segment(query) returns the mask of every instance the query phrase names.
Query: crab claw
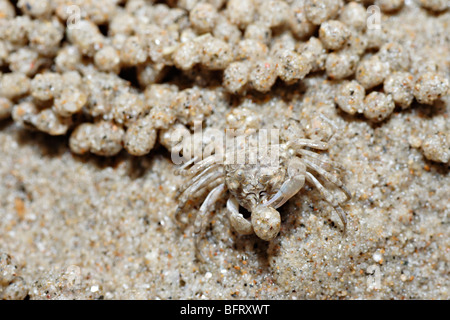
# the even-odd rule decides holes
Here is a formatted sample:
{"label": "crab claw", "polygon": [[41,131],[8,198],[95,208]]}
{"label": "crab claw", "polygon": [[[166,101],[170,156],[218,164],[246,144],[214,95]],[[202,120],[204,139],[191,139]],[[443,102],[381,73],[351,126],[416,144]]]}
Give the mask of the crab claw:
{"label": "crab claw", "polygon": [[278,234],[280,230],[281,223],[281,219],[280,215],[278,211],[272,207],[268,207],[263,205],[259,205],[252,211],[251,216],[251,220],[254,232],[260,238],[266,241],[273,240]]}
{"label": "crab claw", "polygon": [[299,192],[304,185],[305,181],[305,177],[304,173],[306,168],[299,158],[294,158],[289,162],[288,173],[289,177],[283,184],[278,192],[268,202],[264,203],[264,206],[270,206],[275,208],[279,208],[291,198]]}
{"label": "crab claw", "polygon": [[232,197],[228,199],[227,204],[227,208],[229,212],[229,219],[232,226],[239,234],[248,235],[253,233],[252,223],[243,217],[243,216],[239,211],[239,204],[237,200],[233,197]]}
{"label": "crab claw", "polygon": [[274,195],[272,199],[263,204],[266,206],[271,206],[275,208],[279,208],[280,207],[300,191],[304,184],[305,178],[302,174],[291,178],[286,181],[281,187],[279,191]]}

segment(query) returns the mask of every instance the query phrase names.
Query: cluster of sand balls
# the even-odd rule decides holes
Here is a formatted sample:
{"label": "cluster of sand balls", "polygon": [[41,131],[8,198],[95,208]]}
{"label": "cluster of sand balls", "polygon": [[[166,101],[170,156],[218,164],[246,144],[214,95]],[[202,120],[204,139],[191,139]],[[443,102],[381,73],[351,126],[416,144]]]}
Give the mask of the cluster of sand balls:
{"label": "cluster of sand balls", "polygon": [[[367,5],[374,2],[331,0],[210,0],[206,1],[188,0],[169,1],[165,4],[142,0],[78,0],[19,0],[14,4],[8,0],[0,0],[0,67],[3,72],[0,79],[0,120],[11,116],[17,124],[53,135],[70,134],[70,149],[77,154],[89,152],[104,156],[113,156],[124,148],[132,155],[148,154],[158,140],[165,146],[171,147],[164,134],[177,125],[192,126],[195,121],[207,118],[218,103],[227,104],[227,95],[243,95],[250,91],[269,92],[278,79],[288,85],[294,85],[311,73],[323,72],[331,79],[341,82],[335,102],[343,111],[352,114],[361,113],[368,119],[377,122],[386,119],[397,106],[408,109],[414,98],[420,103],[429,104],[448,93],[449,81],[435,70],[428,69],[413,73],[410,69],[410,53],[399,44],[388,42],[382,30],[367,29]],[[200,89],[194,82],[182,89],[171,83],[163,83],[167,74],[175,70],[188,75],[198,69],[205,71],[221,73],[222,88]],[[394,12],[404,5],[403,0],[375,0],[383,12]],[[421,5],[429,10],[446,11],[447,0],[420,0]],[[135,70],[137,85],[122,78],[122,71]]]}

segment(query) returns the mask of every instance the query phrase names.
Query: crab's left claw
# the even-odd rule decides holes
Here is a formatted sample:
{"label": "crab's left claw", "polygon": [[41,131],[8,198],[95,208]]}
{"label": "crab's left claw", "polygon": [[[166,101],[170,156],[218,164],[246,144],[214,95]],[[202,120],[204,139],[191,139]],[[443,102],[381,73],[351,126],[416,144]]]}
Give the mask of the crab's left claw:
{"label": "crab's left claw", "polygon": [[274,208],[278,208],[282,206],[286,202],[301,190],[304,185],[305,181],[305,166],[299,158],[294,158],[289,162],[288,169],[288,174],[289,178],[284,182],[277,193],[267,202],[262,205],[266,206],[270,206]]}

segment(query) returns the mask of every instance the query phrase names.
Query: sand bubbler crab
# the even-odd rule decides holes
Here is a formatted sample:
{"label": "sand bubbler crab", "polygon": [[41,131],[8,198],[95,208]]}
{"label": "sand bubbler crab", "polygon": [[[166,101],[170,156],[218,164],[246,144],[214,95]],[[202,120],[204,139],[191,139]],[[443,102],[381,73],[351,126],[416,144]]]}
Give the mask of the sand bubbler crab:
{"label": "sand bubbler crab", "polygon": [[[291,119],[279,128],[271,129],[271,135],[274,130],[279,130],[278,140],[264,138],[254,130],[243,134],[236,134],[230,138],[235,140],[221,151],[202,158],[194,157],[187,161],[177,170],[177,174],[189,177],[188,181],[179,188],[177,195],[179,202],[176,212],[177,215],[186,205],[190,199],[198,197],[206,189],[210,190],[202,204],[195,219],[194,228],[197,244],[202,232],[205,228],[208,214],[213,210],[214,204],[228,192],[229,196],[226,205],[230,223],[234,230],[240,234],[245,235],[255,234],[260,238],[267,241],[273,240],[278,234],[281,226],[281,217],[277,209],[302,190],[306,182],[317,189],[323,199],[335,209],[343,224],[343,229],[345,233],[347,223],[346,214],[340,205],[347,201],[351,198],[351,194],[342,182],[332,171],[340,172],[343,167],[318,152],[328,150],[328,143],[322,141],[300,137],[295,134],[295,126],[289,125],[296,121]],[[325,180],[340,189],[345,195],[345,200],[339,200],[321,183],[317,177]],[[245,208],[250,214],[250,218],[245,218],[240,211],[240,207]]]}

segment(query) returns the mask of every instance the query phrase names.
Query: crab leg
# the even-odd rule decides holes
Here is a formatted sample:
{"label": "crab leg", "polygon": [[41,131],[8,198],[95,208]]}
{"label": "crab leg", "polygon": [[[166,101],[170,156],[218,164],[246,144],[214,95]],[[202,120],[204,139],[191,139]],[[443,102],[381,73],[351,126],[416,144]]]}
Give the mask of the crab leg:
{"label": "crab leg", "polygon": [[212,166],[204,170],[199,174],[195,176],[190,180],[182,185],[180,187],[175,196],[176,197],[178,197],[183,193],[191,186],[196,183],[211,171],[212,169],[218,167],[215,165]]}
{"label": "crab leg", "polygon": [[317,161],[325,165],[331,169],[338,170],[338,171],[342,170],[346,170],[345,169],[342,165],[331,160],[323,156],[311,151],[304,149],[295,150],[301,155]]}
{"label": "crab leg", "polygon": [[198,157],[194,157],[185,163],[180,167],[176,170],[175,169],[175,174],[178,175],[186,175],[186,168],[190,166],[191,164],[195,163],[198,159]]}
{"label": "crab leg", "polygon": [[[223,176],[219,176],[216,180],[212,181],[208,184],[208,188],[211,190],[218,186],[220,184],[224,183],[225,181],[224,177]],[[191,198],[194,199],[196,199],[202,196],[203,190],[201,189],[191,194]]]}
{"label": "crab leg", "polygon": [[208,195],[200,208],[198,215],[197,215],[194,223],[195,243],[196,255],[199,259],[203,261],[209,260],[205,257],[200,249],[200,242],[201,238],[200,233],[204,232],[204,227],[207,220],[207,215],[211,210],[213,206],[217,201],[220,197],[226,188],[224,183],[223,183],[213,189]]}
{"label": "crab leg", "polygon": [[351,198],[351,194],[348,189],[344,186],[341,180],[336,177],[319,166],[306,159],[303,159],[303,161],[306,165],[307,166],[315,171],[324,177],[329,181],[334,184],[342,190],[345,194],[347,198],[346,201],[347,201]]}
{"label": "crab leg", "polygon": [[183,173],[184,176],[193,175],[197,173],[202,170],[203,170],[216,162],[216,156],[214,155],[210,155],[212,156],[209,156],[199,162],[195,164],[189,169],[185,170]]}
{"label": "crab leg", "polygon": [[325,142],[315,140],[307,139],[298,139],[296,140],[287,142],[288,146],[289,147],[293,147],[298,150],[304,148],[304,147],[308,147],[319,150],[327,150],[329,145]]}
{"label": "crab leg", "polygon": [[339,204],[330,192],[309,172],[306,172],[306,180],[317,188],[323,199],[333,207],[338,214],[341,220],[344,225],[344,232],[345,234],[347,223],[346,215],[345,213],[339,205]]}
{"label": "crab leg", "polygon": [[179,204],[176,210],[176,214],[179,213],[186,204],[190,196],[192,195],[199,190],[205,187],[212,182],[223,175],[223,171],[212,171],[214,172],[210,172],[200,179],[195,183],[185,190],[179,200]]}
{"label": "crab leg", "polygon": [[198,234],[202,231],[206,220],[206,216],[211,210],[213,206],[217,201],[225,190],[225,186],[224,182],[213,189],[208,195],[201,206],[195,220],[194,225],[194,231],[197,235]]}

